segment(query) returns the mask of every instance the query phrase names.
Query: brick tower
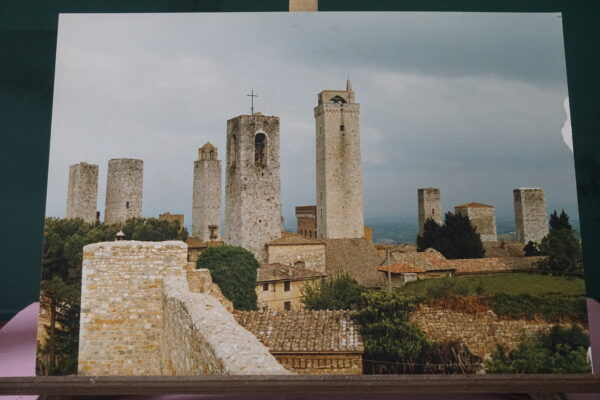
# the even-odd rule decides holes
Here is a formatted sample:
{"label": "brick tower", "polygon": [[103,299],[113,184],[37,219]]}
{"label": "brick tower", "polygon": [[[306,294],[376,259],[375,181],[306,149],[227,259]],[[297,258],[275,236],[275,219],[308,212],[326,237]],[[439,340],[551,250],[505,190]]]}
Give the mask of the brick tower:
{"label": "brick tower", "polygon": [[279,116],[264,116],[259,112],[252,115],[242,115],[227,121],[226,191],[225,230],[224,239],[227,244],[244,247],[255,255],[259,262],[266,262],[265,243],[280,237],[282,228],[280,193],[280,155]]}
{"label": "brick tower", "polygon": [[519,188],[513,190],[514,207],[516,231],[518,241],[524,243],[531,241],[535,242],[539,244],[542,238],[548,234],[549,230],[544,190],[540,188]]}
{"label": "brick tower", "polygon": [[441,225],[442,221],[441,194],[439,188],[420,188],[418,191],[418,212],[419,234],[422,235],[424,230],[424,225],[427,219],[432,219],[436,222]]}
{"label": "brick tower", "polygon": [[138,159],[111,159],[108,163],[108,168],[106,192],[105,212],[104,219],[105,223],[121,223],[130,218],[141,217],[142,213],[143,170],[143,161]]}
{"label": "brick tower", "polygon": [[208,142],[198,150],[198,160],[194,162],[193,201],[192,230],[192,236],[204,242],[212,240],[220,240],[221,236],[220,228],[221,222],[221,162],[218,158],[218,149],[209,142]]}
{"label": "brick tower", "polygon": [[337,239],[342,238],[364,238],[363,193],[360,148],[360,130],[359,125],[360,109],[359,104],[355,103],[355,96],[349,80],[346,85],[346,90],[324,90],[318,94],[318,104],[314,110],[316,128],[317,234],[319,238]]}
{"label": "brick tower", "polygon": [[85,221],[91,223],[96,222],[98,183],[99,165],[90,164],[84,162],[69,166],[69,177],[67,199],[66,218],[81,218]]}

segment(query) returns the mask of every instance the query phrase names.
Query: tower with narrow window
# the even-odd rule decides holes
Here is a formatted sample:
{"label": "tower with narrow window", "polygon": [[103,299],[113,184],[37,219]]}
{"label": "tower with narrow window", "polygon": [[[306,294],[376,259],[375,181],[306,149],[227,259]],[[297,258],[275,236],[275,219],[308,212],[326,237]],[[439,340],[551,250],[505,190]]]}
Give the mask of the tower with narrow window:
{"label": "tower with narrow window", "polygon": [[355,103],[355,95],[348,79],[345,90],[324,90],[318,94],[318,104],[314,110],[316,128],[317,234],[319,238],[337,239],[342,238],[364,238],[363,194],[360,147],[360,130],[359,123],[360,111],[359,104]]}
{"label": "tower with narrow window", "polygon": [[279,116],[265,116],[258,112],[252,115],[242,115],[227,121],[226,187],[225,200],[225,226],[224,239],[227,244],[244,247],[255,255],[259,262],[266,262],[266,243],[280,237],[282,228],[280,192],[280,155]]}
{"label": "tower with narrow window", "polygon": [[208,142],[198,150],[198,160],[194,162],[193,200],[192,223],[192,236],[204,242],[214,240],[220,240],[221,236],[220,230],[221,220],[221,162],[218,158],[218,149],[209,142]]}
{"label": "tower with narrow window", "polygon": [[104,219],[105,223],[123,223],[128,219],[142,216],[143,169],[143,160],[135,159],[111,159],[108,163],[107,184],[106,189],[105,212]]}
{"label": "tower with narrow window", "polygon": [[439,188],[433,188],[422,188],[418,189],[418,212],[419,234],[423,235],[425,222],[429,219],[433,219],[437,223],[441,225],[442,223],[442,217],[441,196]]}

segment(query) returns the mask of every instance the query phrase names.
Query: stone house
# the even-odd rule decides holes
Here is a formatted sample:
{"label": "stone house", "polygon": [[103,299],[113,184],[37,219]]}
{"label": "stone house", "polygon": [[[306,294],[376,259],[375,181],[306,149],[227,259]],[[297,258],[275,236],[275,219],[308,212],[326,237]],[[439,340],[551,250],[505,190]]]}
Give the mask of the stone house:
{"label": "stone house", "polygon": [[206,248],[211,247],[218,247],[224,245],[224,241],[220,240],[204,242],[194,237],[189,236],[185,242],[188,246],[188,262],[196,262],[199,256]]}
{"label": "stone house", "polygon": [[460,205],[454,207],[456,214],[460,214],[469,218],[476,230],[480,235],[482,242],[493,241],[497,241],[495,207],[490,205],[474,202]]}
{"label": "stone house", "polygon": [[266,248],[268,263],[279,263],[312,270],[316,271],[325,272],[325,241],[314,238],[307,238],[300,235],[283,231],[281,237],[270,242],[266,243]]}
{"label": "stone house", "polygon": [[330,310],[286,312],[270,311],[255,311],[235,312],[234,315],[238,323],[257,337],[261,343],[265,345],[280,364],[289,370],[304,375],[334,375],[338,374],[349,375],[362,374],[362,358],[364,351],[364,345],[357,327],[351,318],[351,310]]}
{"label": "stone house", "polygon": [[263,310],[276,310],[281,311],[300,310],[304,307],[301,301],[303,288],[306,284],[326,277],[325,273],[302,267],[282,264],[280,263],[273,263],[271,264],[264,264],[259,267],[258,272],[256,290],[258,307]]}

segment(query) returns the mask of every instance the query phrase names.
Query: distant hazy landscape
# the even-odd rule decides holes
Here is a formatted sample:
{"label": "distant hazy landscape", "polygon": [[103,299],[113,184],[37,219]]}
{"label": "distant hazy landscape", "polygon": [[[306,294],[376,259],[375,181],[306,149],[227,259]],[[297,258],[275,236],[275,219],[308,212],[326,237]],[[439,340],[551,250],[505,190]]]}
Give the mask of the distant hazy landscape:
{"label": "distant hazy landscape", "polygon": [[[377,243],[385,244],[400,243],[412,244],[416,243],[416,238],[418,229],[416,217],[366,217],[365,224],[373,229],[373,240]],[[498,239],[501,240],[516,240],[514,218],[503,217],[505,218],[497,218],[496,222]],[[296,232],[296,220],[285,219],[285,228],[287,231]],[[579,220],[572,217],[571,221],[576,232],[577,237],[579,237]]]}

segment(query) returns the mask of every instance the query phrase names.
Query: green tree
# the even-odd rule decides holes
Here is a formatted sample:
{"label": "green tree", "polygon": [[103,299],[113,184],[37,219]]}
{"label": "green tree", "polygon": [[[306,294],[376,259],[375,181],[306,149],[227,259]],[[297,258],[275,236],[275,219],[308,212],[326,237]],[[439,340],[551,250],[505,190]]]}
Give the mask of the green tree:
{"label": "green tree", "polygon": [[518,347],[514,350],[509,352],[505,347],[500,346],[491,354],[491,358],[486,364],[486,369],[492,373],[585,373],[591,371],[587,355],[587,351],[589,344],[589,338],[578,325],[573,325],[569,329],[555,324],[548,332],[539,332],[528,337],[524,336]]}
{"label": "green tree", "polygon": [[357,309],[361,301],[361,294],[363,290],[358,283],[347,275],[343,275],[332,279],[322,280],[305,284],[302,290],[302,302],[308,310],[330,310]]}
{"label": "green tree", "polygon": [[242,310],[257,310],[257,296],[255,291],[257,279],[257,269],[259,265],[253,254],[241,247],[229,246],[222,246],[218,247],[209,247],[201,253],[197,261],[197,268],[205,268],[210,271],[214,283],[218,285],[224,296],[232,302],[235,309]]}
{"label": "green tree", "polygon": [[547,257],[539,263],[539,267],[542,271],[560,274],[567,272],[571,272],[582,268],[582,253],[580,241],[576,238],[568,216],[563,210],[559,216],[555,210],[550,218],[550,230],[547,236],[542,239],[539,247],[540,252]]}
{"label": "green tree", "polygon": [[523,249],[525,256],[537,256],[541,255],[541,253],[538,246],[536,242],[530,241],[529,241]]}
{"label": "green tree", "polygon": [[78,339],[79,334],[80,310],[79,304],[80,294],[79,287],[71,286],[64,283],[60,278],[55,276],[51,279],[42,282],[41,299],[42,307],[49,311],[50,325],[45,327],[47,339],[39,348],[37,368],[40,375],[64,375],[77,373]]}
{"label": "green tree", "polygon": [[425,355],[432,350],[434,344],[429,342],[424,332],[409,320],[410,313],[415,309],[419,302],[418,298],[404,295],[398,292],[374,291],[367,291],[362,294],[362,308],[354,314],[353,319],[358,323],[365,346],[364,359],[370,360],[365,366],[365,373],[411,373],[418,372],[418,365]]}
{"label": "green tree", "polygon": [[461,214],[449,212],[445,214],[445,222],[441,227],[433,221],[429,220],[425,223],[423,235],[418,235],[417,240],[417,247],[418,251],[423,251],[430,247],[436,249],[449,259],[474,258],[480,258],[485,256],[485,251],[479,235],[468,217]]}
{"label": "green tree", "polygon": [[133,218],[128,220],[127,220],[122,229],[125,234],[126,239],[130,240],[147,241],[155,241],[178,240],[185,241],[188,237],[188,232],[186,228],[180,226],[179,221],[164,220],[153,218]]}

